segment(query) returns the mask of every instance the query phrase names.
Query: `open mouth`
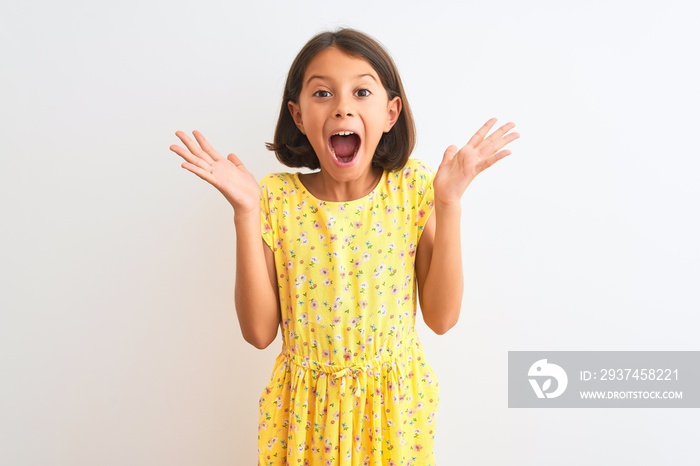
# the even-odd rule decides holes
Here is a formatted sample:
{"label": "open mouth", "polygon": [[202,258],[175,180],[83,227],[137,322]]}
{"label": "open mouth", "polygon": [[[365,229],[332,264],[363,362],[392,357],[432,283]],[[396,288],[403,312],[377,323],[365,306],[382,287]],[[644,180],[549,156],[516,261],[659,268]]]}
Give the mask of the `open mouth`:
{"label": "open mouth", "polygon": [[342,131],[332,135],[329,141],[329,145],[332,152],[340,164],[346,164],[351,162],[355,157],[360,147],[361,141],[358,135],[350,131]]}

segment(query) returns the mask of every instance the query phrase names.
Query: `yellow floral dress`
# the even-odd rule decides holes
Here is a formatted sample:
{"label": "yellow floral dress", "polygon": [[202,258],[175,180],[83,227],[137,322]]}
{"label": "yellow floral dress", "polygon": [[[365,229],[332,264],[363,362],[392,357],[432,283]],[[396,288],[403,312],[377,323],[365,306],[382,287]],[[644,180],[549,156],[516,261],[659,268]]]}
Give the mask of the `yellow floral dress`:
{"label": "yellow floral dress", "polygon": [[373,465],[434,466],[433,443],[439,394],[437,379],[427,362],[415,331],[416,307],[415,254],[423,228],[433,209],[432,171],[422,163],[411,158],[403,169],[384,173],[375,189],[363,198],[347,202],[322,201],[309,194],[295,173],[268,174],[261,182],[262,236],[274,252],[281,307],[282,352],[277,357],[270,382],[260,395],[258,439],[259,465]]}

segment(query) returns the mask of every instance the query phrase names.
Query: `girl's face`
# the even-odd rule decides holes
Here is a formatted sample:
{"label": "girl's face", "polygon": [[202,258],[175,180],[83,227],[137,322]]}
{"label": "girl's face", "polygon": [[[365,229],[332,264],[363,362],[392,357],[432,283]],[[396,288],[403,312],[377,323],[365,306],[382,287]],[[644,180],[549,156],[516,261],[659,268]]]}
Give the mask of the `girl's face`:
{"label": "girl's face", "polygon": [[389,131],[397,120],[401,109],[401,101],[398,96],[390,100],[378,74],[365,59],[349,56],[335,47],[329,47],[316,55],[308,64],[298,102],[289,102],[288,107],[298,128],[306,135],[320,162],[321,170],[339,182],[349,182],[371,175],[371,164],[373,156],[383,133]]}

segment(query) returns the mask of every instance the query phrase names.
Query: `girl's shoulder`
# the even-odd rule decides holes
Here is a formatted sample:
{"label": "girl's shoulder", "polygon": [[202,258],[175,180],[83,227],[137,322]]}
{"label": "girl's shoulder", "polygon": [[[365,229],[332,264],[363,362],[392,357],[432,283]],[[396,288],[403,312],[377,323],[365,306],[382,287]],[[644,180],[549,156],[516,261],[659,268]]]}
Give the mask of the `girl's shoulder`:
{"label": "girl's shoulder", "polygon": [[263,190],[274,191],[280,189],[284,190],[293,189],[296,187],[296,176],[294,173],[282,172],[277,172],[273,173],[266,174],[260,181],[259,184]]}
{"label": "girl's shoulder", "polygon": [[389,172],[389,178],[394,178],[395,181],[402,180],[406,181],[421,182],[431,184],[435,175],[435,171],[426,163],[419,159],[409,158],[405,165],[401,168],[391,172]]}
{"label": "girl's shoulder", "polygon": [[414,158],[409,158],[404,168],[408,167],[413,170],[417,170],[429,172],[432,172],[433,170],[429,164],[422,160]]}
{"label": "girl's shoulder", "polygon": [[435,171],[425,162],[419,159],[409,158],[406,163],[401,169],[396,171],[404,174],[407,173],[412,173],[431,174]]}

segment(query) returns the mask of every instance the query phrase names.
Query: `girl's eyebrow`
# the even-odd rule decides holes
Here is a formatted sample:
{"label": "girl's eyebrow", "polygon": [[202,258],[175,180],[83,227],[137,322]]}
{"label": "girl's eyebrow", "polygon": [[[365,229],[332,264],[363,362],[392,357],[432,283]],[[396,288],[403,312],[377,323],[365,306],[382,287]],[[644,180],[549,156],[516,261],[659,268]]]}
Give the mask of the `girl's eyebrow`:
{"label": "girl's eyebrow", "polygon": [[[330,78],[320,75],[313,75],[306,81],[306,85],[307,85],[314,79],[325,80],[329,80]],[[373,74],[367,73],[363,74],[357,75],[353,78],[357,79],[365,77],[369,77],[373,79],[376,82],[378,82],[376,77]]]}

